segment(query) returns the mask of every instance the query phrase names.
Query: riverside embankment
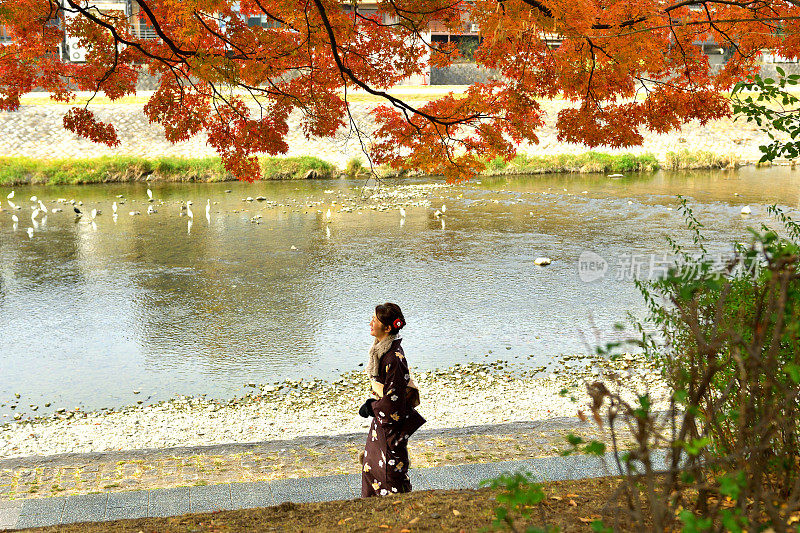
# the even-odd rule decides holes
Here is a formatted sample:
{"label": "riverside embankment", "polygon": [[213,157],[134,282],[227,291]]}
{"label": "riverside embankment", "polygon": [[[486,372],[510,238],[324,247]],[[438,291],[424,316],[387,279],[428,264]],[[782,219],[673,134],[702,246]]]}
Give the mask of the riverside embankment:
{"label": "riverside embankment", "polygon": [[[147,96],[129,99],[122,103],[99,103],[91,106],[98,119],[116,125],[121,145],[114,148],[91,142],[65,130],[62,124],[63,116],[71,106],[51,103],[46,99],[38,96],[25,99],[17,111],[0,113],[0,134],[4,140],[0,147],[0,157],[26,157],[34,159],[82,159],[106,156],[203,158],[217,155],[207,143],[207,135],[201,134],[175,144],[168,142],[160,125],[150,123],[142,111]],[[724,119],[701,124],[695,121],[686,124],[679,130],[666,134],[643,132],[644,140],[641,146],[619,150],[599,148],[602,152],[614,154],[629,152],[636,155],[653,154],[662,164],[668,161],[668,153],[709,152],[730,161],[755,162],[761,157],[758,146],[769,142],[769,138],[750,124]],[[307,138],[303,132],[300,113],[293,113],[289,119],[288,150],[286,157],[314,156],[343,169],[353,157],[363,156],[359,138],[344,128],[335,138]],[[560,154],[580,154],[589,150],[586,146],[560,142],[557,138],[555,123],[558,112],[573,104],[562,100],[540,102],[546,118],[544,127],[538,131],[539,144],[521,144],[518,152],[533,157]],[[355,98],[350,107],[355,124],[364,132],[371,132],[376,127],[370,111],[384,102],[373,99]],[[428,87],[407,88],[403,96],[417,103],[433,97],[445,90],[463,91],[463,87],[441,88]]]}

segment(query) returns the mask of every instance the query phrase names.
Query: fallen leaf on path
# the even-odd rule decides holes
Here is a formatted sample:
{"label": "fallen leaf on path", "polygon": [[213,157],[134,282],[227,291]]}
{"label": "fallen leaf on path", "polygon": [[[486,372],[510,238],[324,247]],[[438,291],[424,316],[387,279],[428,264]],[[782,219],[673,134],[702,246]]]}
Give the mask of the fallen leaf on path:
{"label": "fallen leaf on path", "polygon": [[589,517],[579,517],[579,521],[586,524],[590,523],[601,518],[599,515],[592,515]]}
{"label": "fallen leaf on path", "polygon": [[461,513],[458,510],[454,509],[453,508],[452,513],[456,516],[460,516]]}
{"label": "fallen leaf on path", "polygon": [[342,525],[344,524],[348,521],[353,519],[353,517],[348,517],[343,519],[342,519],[338,521],[338,525]]}

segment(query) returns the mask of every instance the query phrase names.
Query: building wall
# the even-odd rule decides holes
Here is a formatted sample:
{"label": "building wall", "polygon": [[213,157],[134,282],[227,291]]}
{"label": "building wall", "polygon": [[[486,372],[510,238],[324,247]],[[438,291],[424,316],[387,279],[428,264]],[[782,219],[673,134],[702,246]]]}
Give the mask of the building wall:
{"label": "building wall", "polygon": [[477,82],[484,82],[496,76],[496,71],[473,63],[458,63],[442,68],[431,67],[430,85],[468,85]]}

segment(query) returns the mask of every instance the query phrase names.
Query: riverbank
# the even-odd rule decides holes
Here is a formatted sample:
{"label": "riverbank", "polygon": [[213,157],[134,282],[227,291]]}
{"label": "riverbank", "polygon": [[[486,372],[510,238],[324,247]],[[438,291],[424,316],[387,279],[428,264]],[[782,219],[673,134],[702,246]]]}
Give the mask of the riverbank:
{"label": "riverbank", "polygon": [[[147,182],[213,182],[236,181],[226,170],[218,157],[196,158],[160,157],[151,159],[126,156],[104,156],[99,158],[50,160],[19,157],[0,157],[0,186],[41,185],[76,185],[106,183]],[[574,173],[624,173],[653,172],[662,168],[672,170],[737,168],[748,163],[731,156],[702,151],[696,152],[667,152],[665,161],[661,162],[652,154],[609,154],[591,151],[579,154],[555,154],[539,156],[520,155],[508,162],[498,158],[488,162],[486,170],[480,175],[487,176]],[[314,156],[294,157],[261,157],[259,161],[263,180],[329,179],[368,177],[368,172],[360,158],[354,158],[343,168]],[[387,168],[381,167],[375,171],[386,177],[398,175]]]}
{"label": "riverbank", "polygon": [[[98,412],[66,411],[4,424],[0,429],[0,500],[15,500],[53,496],[323,476],[355,473],[368,422],[355,413],[365,397],[366,382],[362,371],[347,373],[334,382],[287,381],[275,384],[255,385],[253,393],[224,401],[182,396],[169,401]],[[410,461],[417,468],[516,460],[557,455],[565,449],[569,433],[587,440],[610,438],[606,431],[576,416],[579,409],[586,410],[585,382],[601,379],[626,391],[647,389],[653,398],[665,398],[666,391],[652,364],[628,354],[613,362],[580,355],[565,355],[548,367],[524,370],[504,361],[455,365],[447,369],[413,373],[423,393],[420,411],[428,421],[410,443]],[[629,441],[623,434],[618,435],[620,446]]]}
{"label": "riverbank", "polygon": [[[120,156],[104,156],[99,158],[81,159],[62,159],[52,160],[17,157],[0,157],[0,186],[13,186],[29,184],[46,185],[73,185],[103,183],[143,182],[218,182],[235,180],[223,166],[219,157],[195,158],[161,157],[150,159],[142,157]],[[286,180],[315,178],[330,179],[342,173],[332,164],[312,156],[286,158],[263,157],[259,159],[263,179],[274,180]]]}
{"label": "riverbank", "polygon": [[[0,157],[28,157],[34,159],[91,159],[106,156],[141,157],[151,159],[163,157],[194,158],[209,158],[218,156],[203,133],[177,143],[171,143],[165,139],[163,127],[150,123],[143,112],[144,100],[135,99],[126,103],[93,103],[92,108],[99,120],[116,125],[120,144],[113,148],[81,138],[63,129],[63,117],[70,107],[57,104],[23,104],[15,112],[0,112],[0,128],[4,141],[0,149]],[[638,156],[652,154],[662,166],[666,165],[668,152],[679,154],[685,151],[692,153],[710,152],[721,158],[747,163],[757,162],[762,154],[758,146],[768,144],[771,140],[754,125],[725,119],[701,124],[695,121],[685,124],[681,129],[665,134],[642,131],[643,141],[641,146],[622,149],[599,148],[594,151],[612,155],[632,154]],[[363,157],[361,138],[344,128],[333,137],[306,137],[301,113],[292,113],[288,119],[287,150],[285,157],[314,156],[344,170],[352,158]],[[537,132],[538,144],[522,143],[517,152],[529,158],[548,157],[557,154],[581,155],[591,150],[588,146],[559,141],[556,127],[557,113],[575,104],[565,100],[540,101],[545,123]],[[381,102],[354,101],[350,106],[351,118],[361,131],[369,135],[376,127],[372,112]],[[431,98],[439,94],[415,92],[404,97]]]}
{"label": "riverbank", "polygon": [[[352,371],[331,382],[298,380],[269,384],[252,383],[253,393],[225,400],[180,396],[167,401],[92,412],[60,410],[48,416],[14,415],[19,419],[0,425],[0,458],[187,446],[200,446],[293,438],[308,435],[337,435],[362,432],[368,423],[356,413],[366,397],[367,381],[362,371]],[[666,390],[650,364],[629,356],[613,362],[576,355],[554,359],[551,365],[530,369],[504,361],[461,364],[442,370],[413,371],[422,392],[421,414],[427,419],[426,429],[447,428],[547,419],[574,415],[585,401],[584,382],[604,376],[611,379],[623,378],[627,387],[649,388],[653,397],[662,397]]]}

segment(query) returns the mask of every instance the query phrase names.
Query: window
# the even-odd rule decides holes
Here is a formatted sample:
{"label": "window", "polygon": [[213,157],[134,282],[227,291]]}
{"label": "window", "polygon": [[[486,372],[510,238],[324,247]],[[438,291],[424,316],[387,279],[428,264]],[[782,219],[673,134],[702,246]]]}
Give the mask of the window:
{"label": "window", "polygon": [[278,28],[283,27],[281,23],[265,15],[258,15],[254,16],[247,16],[247,26],[252,27],[260,26],[264,28]]}
{"label": "window", "polygon": [[14,38],[10,35],[9,31],[6,26],[2,25],[0,25],[0,44],[7,44],[12,42]]}

